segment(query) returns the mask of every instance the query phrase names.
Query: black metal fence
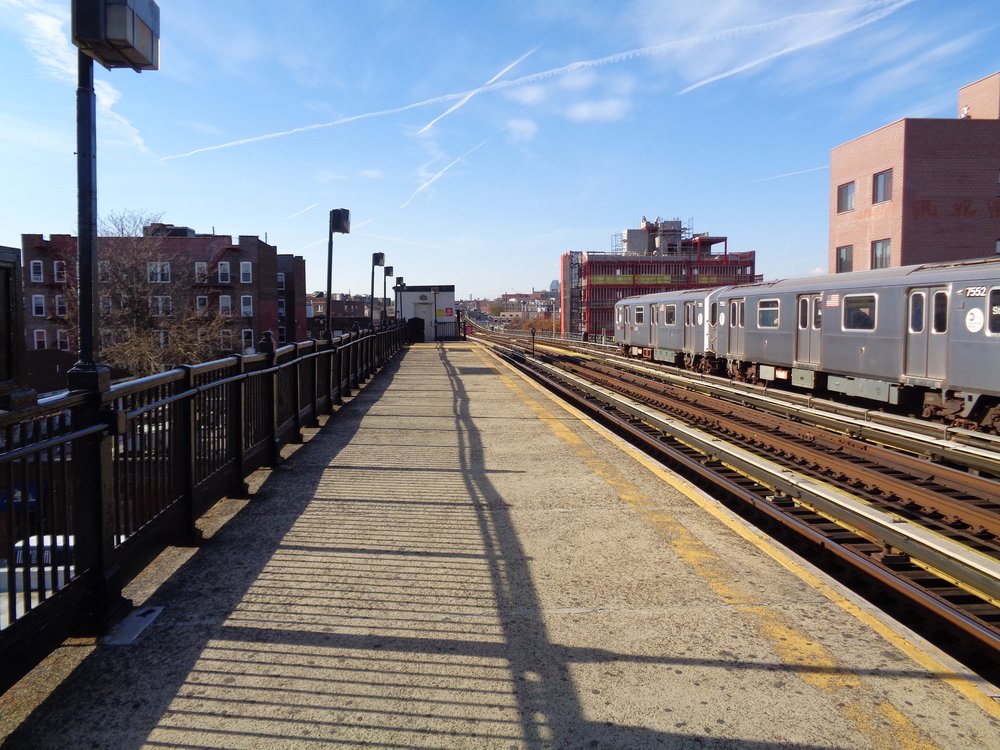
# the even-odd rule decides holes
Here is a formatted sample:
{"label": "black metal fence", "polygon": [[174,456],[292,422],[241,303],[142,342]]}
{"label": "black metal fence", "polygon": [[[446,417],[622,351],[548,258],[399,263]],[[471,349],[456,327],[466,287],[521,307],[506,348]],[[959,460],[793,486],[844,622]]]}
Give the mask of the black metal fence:
{"label": "black metal fence", "polygon": [[105,393],[71,392],[41,400],[33,407],[0,413],[0,692],[4,691],[70,635],[103,632],[127,604],[121,595],[124,586],[169,544],[197,542],[196,519],[222,497],[246,495],[246,476],[259,467],[278,464],[282,445],[301,440],[301,428],[314,425],[393,356],[405,341],[404,326],[352,333],[329,342],[313,340],[276,349],[265,341],[260,353],[178,368],[161,374],[117,384]]}

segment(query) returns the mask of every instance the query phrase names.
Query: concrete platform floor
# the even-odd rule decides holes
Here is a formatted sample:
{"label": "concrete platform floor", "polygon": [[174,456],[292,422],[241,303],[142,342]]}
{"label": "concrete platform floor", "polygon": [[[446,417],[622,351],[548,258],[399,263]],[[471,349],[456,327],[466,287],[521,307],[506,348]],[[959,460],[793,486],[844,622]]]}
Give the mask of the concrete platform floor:
{"label": "concrete platform floor", "polygon": [[739,748],[1000,748],[1000,711],[990,698],[911,634],[898,630],[818,573],[739,523],[710,500],[632,451],[470,342],[410,347],[321,429],[311,431],[280,470],[258,474],[250,501],[223,500],[202,522],[208,539],[199,549],[169,549],[127,592],[139,606],[164,608],[131,645],[69,643],[0,700],[0,735],[4,748]]}

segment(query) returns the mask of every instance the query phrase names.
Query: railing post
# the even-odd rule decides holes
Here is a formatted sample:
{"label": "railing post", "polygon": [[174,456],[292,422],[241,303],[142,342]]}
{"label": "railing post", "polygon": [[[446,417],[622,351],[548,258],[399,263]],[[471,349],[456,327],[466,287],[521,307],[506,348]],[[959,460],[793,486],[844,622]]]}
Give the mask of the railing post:
{"label": "railing post", "polygon": [[268,465],[273,466],[280,465],[280,447],[278,441],[278,373],[276,369],[275,349],[272,336],[270,331],[265,331],[257,346],[258,353],[267,355],[268,385],[264,390],[266,403],[265,412],[268,416]]}
{"label": "railing post", "polygon": [[228,406],[227,423],[229,427],[228,434],[228,442],[230,447],[234,468],[230,484],[230,496],[244,498],[249,496],[249,486],[246,482],[244,439],[246,432],[246,391],[247,387],[246,370],[246,363],[243,355],[237,355],[237,365],[238,373],[241,377],[233,381],[229,388],[229,393],[226,402]]}
{"label": "railing post", "polygon": [[[302,403],[301,384],[301,363],[299,351],[299,345],[297,342],[294,346],[294,359],[292,365],[292,373],[293,385],[291,389],[291,394],[293,413],[293,418],[295,426],[295,435],[291,442],[302,443],[301,401]],[[280,373],[276,373],[276,379]]]}
{"label": "railing post", "polygon": [[[183,489],[183,501],[185,508],[185,526],[182,536],[182,543],[191,546],[197,546],[202,540],[202,536],[196,525],[200,512],[195,496],[195,468],[197,460],[197,445],[196,422],[197,394],[191,394],[178,404],[179,423],[176,438],[180,444],[177,454],[184,457],[180,471],[180,482]],[[178,386],[182,392],[190,392],[195,387],[193,369],[190,365],[180,365],[184,375]]]}
{"label": "railing post", "polygon": [[334,389],[331,389],[330,414],[334,413],[333,405],[342,405],[342,382],[343,378],[341,366],[342,362],[342,349],[339,343],[335,345],[331,337],[328,343],[330,350],[330,364],[331,380],[334,385]]}
{"label": "railing post", "polygon": [[119,434],[124,434],[126,414],[102,409],[103,394],[96,390],[88,398],[86,405],[74,415],[79,427],[110,421],[114,431],[110,430],[74,443],[72,461],[78,466],[74,472],[74,561],[78,572],[88,573],[93,577],[90,592],[90,613],[85,628],[92,633],[103,633],[132,605],[123,595],[117,568],[112,566],[116,532],[115,496],[113,470],[113,442]]}

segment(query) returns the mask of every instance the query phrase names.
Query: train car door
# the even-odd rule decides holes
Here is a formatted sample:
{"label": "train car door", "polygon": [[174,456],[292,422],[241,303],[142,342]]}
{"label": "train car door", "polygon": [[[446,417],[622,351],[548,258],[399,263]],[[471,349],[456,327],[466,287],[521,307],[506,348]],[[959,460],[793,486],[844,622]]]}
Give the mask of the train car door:
{"label": "train car door", "polygon": [[741,359],[744,355],[745,310],[746,306],[745,298],[733,299],[728,301],[729,309],[726,323],[728,330],[728,342],[726,354],[730,359]]}
{"label": "train car door", "polygon": [[684,302],[684,308],[685,312],[684,317],[684,349],[687,351],[700,351],[701,348],[699,338],[700,327],[698,319],[698,306],[696,302]]}
{"label": "train car door", "polygon": [[947,333],[949,324],[948,291],[946,287],[924,287],[909,289],[907,296],[907,317],[905,367],[905,374],[916,377],[935,378],[944,378],[946,373],[947,353]]}
{"label": "train car door", "polygon": [[656,331],[659,321],[657,306],[654,304],[648,304],[648,338],[647,345],[650,347],[655,347],[656,343]]}
{"label": "train car door", "polygon": [[799,295],[797,299],[797,313],[795,361],[799,364],[820,364],[822,316],[822,298],[818,295]]}

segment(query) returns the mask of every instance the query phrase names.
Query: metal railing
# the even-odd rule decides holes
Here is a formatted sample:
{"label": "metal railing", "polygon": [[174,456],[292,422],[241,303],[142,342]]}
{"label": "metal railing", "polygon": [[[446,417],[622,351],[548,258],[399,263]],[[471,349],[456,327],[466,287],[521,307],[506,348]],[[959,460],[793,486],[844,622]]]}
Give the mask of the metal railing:
{"label": "metal railing", "polygon": [[197,544],[196,520],[223,496],[246,496],[246,477],[259,467],[279,464],[282,445],[301,441],[301,428],[312,426],[391,359],[405,341],[404,325],[341,335],[330,342],[313,340],[274,348],[269,337],[261,341],[257,355],[238,355],[117,384],[104,393],[74,391],[39,400],[36,406],[0,414],[0,693],[71,635],[101,633],[128,606],[121,593],[125,585],[170,543]]}

